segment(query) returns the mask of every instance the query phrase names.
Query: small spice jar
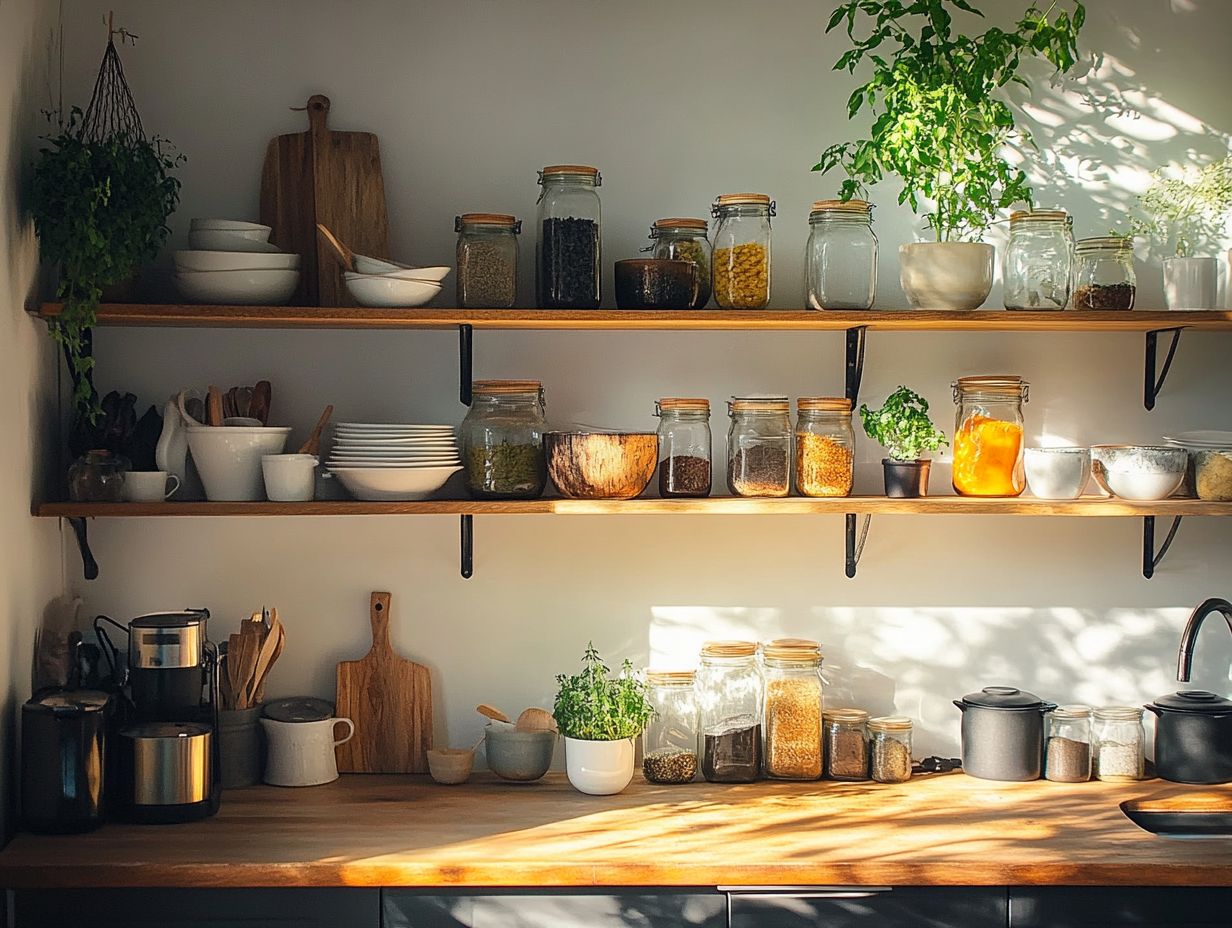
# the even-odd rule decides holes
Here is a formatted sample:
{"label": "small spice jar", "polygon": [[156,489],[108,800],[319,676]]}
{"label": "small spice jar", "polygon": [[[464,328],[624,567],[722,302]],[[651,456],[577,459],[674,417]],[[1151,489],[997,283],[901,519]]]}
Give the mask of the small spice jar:
{"label": "small spice jar", "polygon": [[840,708],[826,711],[823,718],[825,741],[825,774],[828,779],[847,781],[861,781],[869,779],[868,722],[868,712],[853,708]]}
{"label": "small spice jar", "polygon": [[1064,210],[1019,210],[1011,213],[1009,240],[1005,251],[1004,268],[1004,304],[1007,310],[1063,310],[1068,305],[1075,258],[1071,219]]}
{"label": "small spice jar", "polygon": [[958,495],[980,497],[1016,497],[1024,491],[1026,483],[1023,459],[1024,420],[1022,407],[1029,397],[1029,384],[1020,377],[1012,375],[980,375],[960,378],[952,384],[954,400],[957,406],[953,448],[952,484]]}
{"label": "small spice jar", "polygon": [[547,479],[546,460],[543,445],[543,433],[545,429],[545,403],[542,385],[537,381],[475,381],[472,385],[472,406],[458,429],[463,450],[465,483],[469,493],[477,499],[533,499],[542,495]]}
{"label": "small spice jar", "polygon": [[728,489],[733,495],[745,497],[785,497],[789,494],[792,431],[787,397],[779,395],[751,395],[742,397],[733,396],[729,402],[730,427],[728,433]]}
{"label": "small spice jar", "polygon": [[695,266],[697,273],[697,294],[691,306],[694,310],[704,308],[710,300],[712,289],[711,279],[712,249],[707,238],[708,224],[705,219],[683,218],[664,218],[656,221],[650,229],[653,257],[659,259],[687,260]]}
{"label": "small spice jar", "polygon": [[659,494],[666,498],[695,498],[710,496],[712,482],[712,437],[709,423],[710,411],[709,401],[703,398],[664,397],[656,402],[656,414],[659,418]]}
{"label": "small spice jar", "polygon": [[703,743],[702,756],[702,772],[707,781],[725,783],[748,783],[758,779],[762,766],[762,727],[763,683],[756,659],[756,643],[744,641],[716,641],[706,643],[701,650],[701,664],[696,681]]}
{"label": "small spice jar", "polygon": [[1080,705],[1059,706],[1048,716],[1045,743],[1044,775],[1046,779],[1058,782],[1084,782],[1090,779],[1092,771],[1091,718],[1091,708]]}
{"label": "small spice jar", "polygon": [[778,639],[764,645],[762,651],[765,688],[765,775],[771,778],[797,780],[816,780],[822,775],[822,741],[821,732],[823,704],[820,645],[815,641],[804,639]]}
{"label": "small spice jar", "polygon": [[479,213],[468,213],[455,218],[455,230],[458,234],[456,247],[457,287],[458,306],[462,308],[511,308],[516,302],[519,249],[517,237],[521,230],[521,222],[511,215]]}
{"label": "small spice jar", "polygon": [[538,175],[542,189],[537,204],[538,237],[536,255],[537,297],[541,309],[598,309],[600,300],[601,234],[601,204],[597,189],[603,180],[597,168],[581,165],[556,165],[545,167]]}
{"label": "small spice jar", "polygon": [[712,207],[712,215],[718,220],[714,237],[712,284],[716,303],[723,309],[763,309],[768,305],[770,296],[771,244],[771,218],[776,214],[775,205],[768,195],[752,193],[719,195]]}
{"label": "small spice jar", "polygon": [[123,500],[123,488],[126,474],[130,468],[130,462],[122,456],[106,450],[97,449],[90,451],[78,458],[70,465],[68,473],[69,497],[73,502],[119,502]]}
{"label": "small spice jar", "polygon": [[795,427],[795,476],[797,492],[806,497],[845,497],[851,495],[854,473],[854,432],[851,421],[852,401],[842,397],[802,397],[797,399],[797,419]]}
{"label": "small spice jar", "polygon": [[911,778],[913,765],[912,752],[912,738],[913,724],[911,719],[904,717],[883,717],[870,720],[868,724],[871,742],[871,779],[881,783],[904,783]]}
{"label": "small spice jar", "polygon": [[1145,732],[1143,722],[1143,711],[1140,707],[1120,706],[1094,709],[1092,744],[1094,778],[1105,781],[1127,782],[1145,779]]}
{"label": "small spice jar", "polygon": [[643,774],[648,783],[675,784],[693,782],[699,770],[698,733],[699,716],[695,690],[695,671],[646,670],[647,700],[655,711],[643,734]]}
{"label": "small spice jar", "polygon": [[1109,310],[1124,311],[1133,309],[1136,295],[1136,275],[1133,264],[1133,238],[1118,236],[1106,236],[1081,239],[1077,242],[1076,249],[1078,263],[1073,302],[1076,310]]}
{"label": "small spice jar", "polygon": [[878,241],[871,227],[871,204],[862,200],[821,200],[813,203],[809,218],[810,231],[806,247],[807,298],[809,308],[832,310],[868,310],[874,305],[876,284]]}

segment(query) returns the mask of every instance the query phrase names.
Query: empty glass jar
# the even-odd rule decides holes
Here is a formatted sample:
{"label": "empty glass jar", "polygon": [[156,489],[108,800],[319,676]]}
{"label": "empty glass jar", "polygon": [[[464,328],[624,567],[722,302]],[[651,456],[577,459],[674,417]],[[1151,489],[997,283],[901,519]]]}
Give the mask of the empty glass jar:
{"label": "empty glass jar", "polygon": [[870,771],[872,780],[882,783],[904,783],[911,778],[913,765],[912,750],[912,738],[913,724],[911,719],[904,717],[883,717],[870,720],[868,724],[870,736]]}
{"label": "empty glass jar", "polygon": [[836,310],[868,310],[874,305],[876,284],[878,240],[871,227],[871,204],[861,200],[822,200],[814,203],[809,217],[810,229],[806,250],[807,303],[810,308]]}
{"label": "empty glass jar", "polygon": [[854,432],[851,421],[852,401],[842,397],[800,397],[797,401],[797,420],[795,428],[795,475],[797,492],[806,497],[844,497],[851,495],[854,472]]}
{"label": "empty glass jar", "polygon": [[694,671],[646,670],[647,699],[655,711],[643,734],[643,775],[650,783],[674,784],[693,782],[699,770],[699,720]]}
{"label": "empty glass jar", "polygon": [[601,231],[601,206],[597,188],[601,183],[601,175],[595,167],[577,165],[556,165],[543,168],[538,180],[542,187],[537,206],[538,235],[536,255],[537,297],[541,309],[597,309],[600,303]]}
{"label": "empty glass jar", "polygon": [[656,414],[659,418],[659,495],[666,498],[693,498],[710,496],[712,482],[712,439],[709,421],[710,413],[709,401],[702,398],[665,397],[656,402]]}
{"label": "empty glass jar", "polygon": [[702,769],[705,779],[712,782],[739,783],[753,782],[759,777],[762,765],[762,724],[763,682],[756,660],[756,643],[744,641],[717,641],[706,643],[701,652],[701,667],[697,674],[697,693],[700,710],[700,725],[703,739]]}
{"label": "empty glass jar", "polygon": [[477,499],[533,499],[542,495],[547,477],[543,438],[545,427],[545,405],[542,384],[537,381],[475,381],[472,386],[472,405],[458,430],[463,451],[465,481],[468,492]]}
{"label": "empty glass jar", "polygon": [[521,222],[511,215],[470,213],[455,217],[455,230],[458,234],[456,249],[457,291],[458,306],[462,308],[511,308],[516,302],[519,249],[517,237],[521,230]]}
{"label": "empty glass jar", "polygon": [[1088,706],[1071,705],[1059,707],[1049,714],[1046,725],[1044,774],[1046,779],[1058,782],[1084,782],[1090,779],[1092,770],[1091,747],[1091,710]]}
{"label": "empty glass jar", "polygon": [[841,708],[826,711],[823,720],[825,735],[825,769],[827,778],[844,781],[860,781],[869,779],[869,743],[868,712],[853,708]]}
{"label": "empty glass jar", "polygon": [[690,308],[697,309],[705,308],[710,299],[712,288],[711,280],[712,250],[707,238],[708,224],[704,219],[684,218],[667,218],[658,220],[651,226],[650,237],[653,243],[652,250],[654,259],[688,260],[696,267],[698,283],[697,295]]}
{"label": "empty glass jar", "polygon": [[730,425],[728,435],[728,489],[733,495],[745,497],[784,497],[789,494],[792,430],[787,396],[758,396],[733,397],[729,402]]}
{"label": "empty glass jar", "polygon": [[1074,243],[1069,215],[1063,210],[1021,210],[1011,214],[1009,240],[1005,251],[1004,268],[1004,304],[1007,309],[1024,310],[1061,310],[1066,308],[1069,300],[1074,261]]}
{"label": "empty glass jar", "polygon": [[1106,236],[1081,239],[1077,242],[1076,249],[1078,265],[1076,274],[1073,304],[1076,310],[1130,310],[1134,307],[1136,295],[1136,275],[1133,264],[1133,242],[1131,238],[1116,236]]}
{"label": "empty glass jar", "polygon": [[719,307],[726,309],[763,309],[769,304],[771,259],[771,219],[775,214],[775,205],[767,195],[751,193],[724,194],[717,198],[712,208],[712,215],[718,220],[714,236],[712,283],[715,301]]}
{"label": "empty glass jar", "polygon": [[821,733],[823,702],[820,645],[815,641],[804,639],[779,639],[763,645],[763,672],[765,684],[765,773],[770,779],[815,780],[822,775],[822,740]]}
{"label": "empty glass jar", "polygon": [[953,446],[952,484],[958,495],[982,497],[1016,497],[1022,493],[1026,485],[1023,462],[1024,422],[1022,407],[1029,394],[1029,383],[1011,374],[961,377],[951,385],[957,409]]}
{"label": "empty glass jar", "polygon": [[1145,732],[1143,724],[1143,708],[1125,706],[1121,707],[1105,707],[1094,710],[1092,741],[1094,776],[1100,780],[1119,782],[1137,781],[1145,778]]}

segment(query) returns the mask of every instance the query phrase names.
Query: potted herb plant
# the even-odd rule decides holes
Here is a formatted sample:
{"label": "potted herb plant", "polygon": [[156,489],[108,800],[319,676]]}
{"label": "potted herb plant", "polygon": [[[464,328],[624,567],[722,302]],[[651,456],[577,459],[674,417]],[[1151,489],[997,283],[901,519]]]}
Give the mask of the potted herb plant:
{"label": "potted herb plant", "polygon": [[870,410],[866,403],[860,406],[860,416],[866,435],[886,448],[888,457],[883,459],[885,495],[892,498],[913,498],[927,496],[931,460],[923,456],[948,442],[943,432],[935,427],[929,415],[929,404],[921,396],[904,386],[899,386],[878,410]]}
{"label": "potted herb plant", "polygon": [[872,76],[853,91],[847,104],[850,119],[866,111],[873,117],[869,138],[829,146],[812,170],[824,172],[840,169],[847,174],[839,194],[848,201],[888,174],[898,175],[903,185],[897,201],[918,213],[924,200],[932,204],[926,222],[936,241],[900,245],[900,281],[913,308],[964,310],[978,308],[988,296],[993,280],[994,247],[978,240],[1003,208],[1033,200],[1025,172],[1008,162],[1002,150],[1008,145],[1029,140],[1026,132],[1016,127],[1013,111],[998,92],[1010,82],[1027,85],[1018,72],[1024,59],[1041,56],[1063,74],[1077,62],[1077,38],[1086,16],[1082,3],[1074,1],[1072,11],[1058,10],[1059,0],[1042,10],[1033,3],[1011,29],[991,28],[977,36],[954,30],[954,15],[983,16],[970,0],[843,0],[828,21],[827,34],[844,23],[851,45],[833,67],[853,73],[860,64],[871,64]]}
{"label": "potted herb plant", "polygon": [[654,712],[645,694],[645,684],[637,678],[629,661],[624,661],[620,674],[613,678],[593,644],[589,642],[582,660],[582,671],[576,675],[557,675],[558,688],[553,714],[560,732],[565,738],[567,774],[571,784],[581,792],[593,795],[608,795],[621,792],[631,781],[634,771],[634,739],[640,735]]}
{"label": "potted herb plant", "polygon": [[1232,207],[1232,156],[1198,169],[1191,168],[1179,176],[1167,176],[1162,170],[1153,173],[1151,186],[1139,197],[1140,207],[1148,218],[1134,220],[1134,232],[1154,236],[1175,246],[1175,253],[1163,261],[1165,298],[1168,309],[1216,309],[1218,274],[1217,258],[1193,256],[1200,243],[1218,239]]}

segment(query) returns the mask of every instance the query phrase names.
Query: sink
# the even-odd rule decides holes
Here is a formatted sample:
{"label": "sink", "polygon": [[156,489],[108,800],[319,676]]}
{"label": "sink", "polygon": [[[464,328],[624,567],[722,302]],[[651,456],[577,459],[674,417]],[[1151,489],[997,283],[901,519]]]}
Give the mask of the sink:
{"label": "sink", "polygon": [[1142,799],[1128,800],[1120,804],[1121,811],[1136,825],[1146,831],[1161,837],[1180,839],[1208,838],[1232,838],[1232,795],[1224,794],[1201,793],[1192,795],[1157,799]]}

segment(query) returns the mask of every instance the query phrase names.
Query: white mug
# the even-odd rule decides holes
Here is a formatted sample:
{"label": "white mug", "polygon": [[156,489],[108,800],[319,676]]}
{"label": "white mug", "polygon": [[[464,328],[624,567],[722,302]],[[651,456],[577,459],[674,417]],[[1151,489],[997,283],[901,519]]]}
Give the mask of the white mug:
{"label": "white mug", "polygon": [[[335,748],[351,739],[355,732],[354,723],[348,718],[341,717],[309,722],[283,722],[265,718],[259,719],[266,733],[268,745],[264,776],[264,782],[271,785],[298,787],[319,785],[331,782],[338,778]],[[347,734],[341,739],[335,739],[335,729],[339,723],[347,725]]]}
{"label": "white mug", "polygon": [[[126,501],[135,502],[162,502],[171,497],[179,489],[180,480],[177,476],[166,471],[130,471],[125,474],[123,489],[123,496]],[[172,484],[168,490],[168,480]]]}

